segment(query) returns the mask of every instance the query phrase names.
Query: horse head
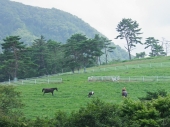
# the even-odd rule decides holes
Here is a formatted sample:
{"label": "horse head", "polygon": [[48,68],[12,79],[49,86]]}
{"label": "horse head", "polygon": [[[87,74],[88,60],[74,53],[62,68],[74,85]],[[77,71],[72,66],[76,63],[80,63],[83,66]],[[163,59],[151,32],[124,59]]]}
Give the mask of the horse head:
{"label": "horse head", "polygon": [[57,87],[56,89],[55,87],[54,90],[58,91]]}
{"label": "horse head", "polygon": [[43,93],[44,89],[44,87],[42,90]]}

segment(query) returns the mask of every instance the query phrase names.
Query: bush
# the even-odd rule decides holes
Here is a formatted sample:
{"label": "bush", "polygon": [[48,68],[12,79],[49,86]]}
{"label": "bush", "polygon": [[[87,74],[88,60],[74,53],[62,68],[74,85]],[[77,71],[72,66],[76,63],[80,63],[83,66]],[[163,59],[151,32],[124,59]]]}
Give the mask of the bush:
{"label": "bush", "polygon": [[148,102],[134,101],[126,99],[122,105],[121,108],[121,112],[120,116],[122,120],[126,126],[131,127],[158,127],[159,125],[157,121],[159,118],[159,111],[156,110],[155,107],[152,106],[151,102]]}
{"label": "bush", "polygon": [[100,99],[96,99],[86,105],[88,106],[84,108],[82,106],[78,112],[72,113],[71,120],[72,126],[79,127],[102,127],[113,126],[120,127],[121,125],[121,119],[119,117],[118,113],[118,109],[116,105],[108,104],[110,103],[105,103],[99,100]]}
{"label": "bush", "polygon": [[143,100],[147,100],[158,99],[159,96],[164,97],[166,97],[167,96],[167,92],[164,90],[159,90],[156,92],[152,92],[148,91],[146,97],[138,98],[142,101]]}
{"label": "bush", "polygon": [[22,114],[21,113],[19,110],[22,106],[23,108],[23,104],[21,103],[20,96],[21,93],[16,91],[15,92],[15,87],[11,86],[0,86],[0,109],[1,115],[4,115],[10,117],[10,116],[14,117],[18,117]]}

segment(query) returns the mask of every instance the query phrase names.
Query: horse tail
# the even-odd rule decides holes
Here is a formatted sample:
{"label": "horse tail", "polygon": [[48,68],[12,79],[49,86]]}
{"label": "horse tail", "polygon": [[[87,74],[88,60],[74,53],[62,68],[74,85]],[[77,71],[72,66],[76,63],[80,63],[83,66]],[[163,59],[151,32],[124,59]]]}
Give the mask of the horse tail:
{"label": "horse tail", "polygon": [[44,87],[42,90],[43,93],[44,89]]}

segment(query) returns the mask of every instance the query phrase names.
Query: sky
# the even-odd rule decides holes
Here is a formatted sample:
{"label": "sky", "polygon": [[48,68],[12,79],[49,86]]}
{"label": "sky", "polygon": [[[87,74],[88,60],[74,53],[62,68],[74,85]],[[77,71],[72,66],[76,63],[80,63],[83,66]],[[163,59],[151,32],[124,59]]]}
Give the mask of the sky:
{"label": "sky", "polygon": [[[170,32],[169,34],[170,26],[170,9],[169,11],[170,4],[170,0],[12,0],[10,1],[14,1],[22,3],[27,5],[36,6],[44,8],[56,8],[74,15],[80,18],[98,31],[104,35],[109,39],[115,44],[126,50],[125,48],[126,46],[126,42],[125,40],[115,39],[115,37],[120,34],[116,31],[116,28],[120,21],[124,18],[129,18],[135,21],[139,24],[139,28],[141,28],[142,35],[140,35],[142,38],[142,43],[144,43],[147,37],[153,37],[159,40],[161,45],[163,44],[164,49],[166,50],[167,48],[167,53],[170,54]],[[136,55],[136,53],[144,52],[149,55],[150,49],[145,49],[143,48],[147,45],[138,45],[130,52],[134,55]]]}

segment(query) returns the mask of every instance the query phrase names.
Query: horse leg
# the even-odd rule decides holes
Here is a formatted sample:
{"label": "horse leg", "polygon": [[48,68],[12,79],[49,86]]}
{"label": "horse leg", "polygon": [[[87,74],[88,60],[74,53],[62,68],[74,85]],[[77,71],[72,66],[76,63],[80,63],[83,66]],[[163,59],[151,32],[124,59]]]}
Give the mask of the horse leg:
{"label": "horse leg", "polygon": [[51,92],[52,94],[53,97],[53,92]]}
{"label": "horse leg", "polygon": [[44,91],[43,96],[45,93]]}

